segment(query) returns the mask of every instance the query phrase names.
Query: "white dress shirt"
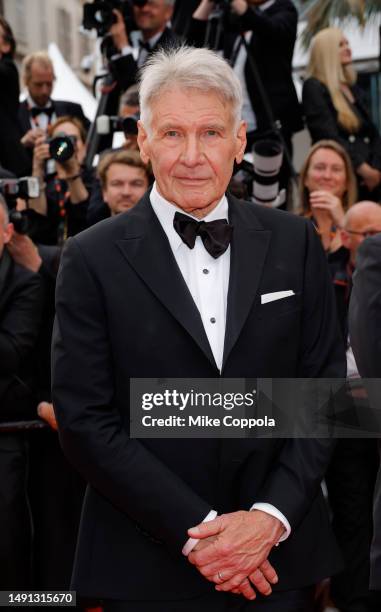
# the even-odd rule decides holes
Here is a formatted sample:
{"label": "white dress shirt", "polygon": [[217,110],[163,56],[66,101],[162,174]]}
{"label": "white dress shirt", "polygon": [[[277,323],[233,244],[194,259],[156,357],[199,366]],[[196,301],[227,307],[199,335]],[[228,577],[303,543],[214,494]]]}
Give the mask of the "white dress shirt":
{"label": "white dress shirt", "polygon": [[[173,254],[201,317],[204,327],[217,367],[221,371],[222,365],[226,320],[227,299],[230,269],[230,245],[223,255],[215,259],[204,248],[201,238],[197,236],[194,248],[190,249],[182,240],[172,225],[176,211],[187,214],[182,210],[162,197],[154,183],[150,196],[151,205],[167,237]],[[290,524],[284,515],[276,508],[270,504],[258,502],[252,505],[251,510],[261,510],[277,518],[284,525],[285,530],[279,541],[285,540],[291,532]],[[215,208],[202,219],[207,222],[218,219],[228,219],[228,202],[224,195]],[[183,548],[182,553],[187,556],[199,541],[189,537]],[[213,520],[217,515],[216,511],[211,510],[203,522]],[[187,215],[194,219],[199,220],[195,216]]]}
{"label": "white dress shirt", "polygon": [[[140,41],[143,42],[143,38],[141,30],[135,30],[130,33],[131,44],[126,46],[122,48],[120,52],[112,56],[111,59],[116,59],[121,56],[132,55],[137,63],[139,68],[143,66],[144,63],[148,56],[148,50],[140,46]],[[152,50],[159,40],[163,33],[163,30],[146,41],[145,41]]]}

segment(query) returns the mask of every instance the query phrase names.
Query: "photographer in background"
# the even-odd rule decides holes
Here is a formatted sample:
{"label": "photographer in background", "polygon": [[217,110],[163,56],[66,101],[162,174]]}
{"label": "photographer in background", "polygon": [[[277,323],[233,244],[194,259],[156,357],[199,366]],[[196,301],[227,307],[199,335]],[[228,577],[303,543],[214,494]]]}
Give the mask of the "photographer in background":
{"label": "photographer in background", "polygon": [[18,119],[22,135],[22,144],[29,149],[33,148],[38,137],[46,135],[49,125],[53,124],[58,117],[67,116],[77,117],[88,130],[90,123],[84,114],[80,104],[67,101],[52,100],[51,96],[55,77],[53,64],[47,52],[37,51],[25,57],[23,63],[23,80],[28,92],[27,98],[20,105],[18,113]]}
{"label": "photographer in background", "polygon": [[178,39],[168,24],[172,17],[175,0],[148,0],[144,2],[133,2],[133,17],[138,30],[127,33],[126,24],[121,11],[114,9],[116,22],[111,26],[109,33],[117,53],[111,57],[111,69],[123,91],[136,82],[138,70],[144,63],[149,55],[160,48],[176,45]]}
{"label": "photographer in background", "polygon": [[[32,353],[39,333],[43,295],[40,277],[35,273],[15,263],[6,247],[11,242],[13,234],[13,226],[9,223],[8,210],[3,197],[0,197],[0,422],[6,422],[34,418],[36,403],[31,377],[32,365]],[[28,588],[30,583],[31,541],[31,524],[25,484],[27,472],[27,443],[23,432],[9,433],[0,430],[0,480],[2,493],[0,497],[0,529],[2,536],[0,551],[0,572],[2,584],[9,588]]]}
{"label": "photographer in background", "polygon": [[[292,159],[292,135],[303,128],[301,111],[292,77],[292,60],[296,38],[298,17],[296,8],[291,0],[232,0],[223,16],[223,32],[218,42],[218,48],[222,50],[225,58],[229,60],[243,87],[244,100],[242,118],[247,122],[247,150],[251,150],[253,144],[264,137],[278,138],[269,119],[269,111],[280,128],[285,144]],[[204,47],[208,29],[208,20],[219,3],[208,0],[202,0],[193,15],[187,35],[190,44]],[[269,103],[268,110],[260,93],[258,83],[250,64],[248,52],[254,62]],[[290,169],[284,160],[280,182],[282,187],[286,187],[290,174]],[[213,46],[213,41],[206,41],[208,46]],[[247,51],[242,37],[242,33],[247,44]]]}
{"label": "photographer in background", "polygon": [[4,18],[0,15],[0,89],[1,93],[0,100],[0,119],[1,123],[0,138],[0,162],[1,166],[18,176],[27,175],[29,164],[28,157],[23,147],[20,142],[21,135],[17,117],[19,105],[19,96],[20,92],[18,71],[13,59],[16,47],[16,43],[10,26]]}
{"label": "photographer in background", "polygon": [[[44,136],[39,136],[36,141],[33,157],[33,175],[40,179],[40,197],[30,202],[29,216],[31,225],[30,235],[34,241],[52,245],[56,244],[61,245],[67,238],[83,230],[86,226],[86,214],[92,180],[92,172],[83,168],[82,164],[86,153],[86,132],[78,118],[66,116],[58,118],[48,131],[51,137],[47,142]],[[50,162],[53,154],[55,161],[55,172],[51,173]]]}
{"label": "photographer in background", "polygon": [[138,151],[120,149],[103,154],[99,163],[97,173],[99,180],[100,197],[91,201],[88,210],[88,224],[92,225],[105,218],[119,214],[134,207],[143,196],[153,181],[151,166],[144,164]]}

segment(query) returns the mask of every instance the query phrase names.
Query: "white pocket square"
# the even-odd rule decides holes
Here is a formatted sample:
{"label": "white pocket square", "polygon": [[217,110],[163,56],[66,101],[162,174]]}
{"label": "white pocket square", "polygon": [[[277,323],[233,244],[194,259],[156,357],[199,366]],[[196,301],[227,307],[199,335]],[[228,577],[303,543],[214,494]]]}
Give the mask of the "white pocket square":
{"label": "white pocket square", "polygon": [[261,304],[265,304],[274,301],[295,295],[295,292],[292,290],[284,290],[286,291],[281,291],[269,293],[261,295]]}

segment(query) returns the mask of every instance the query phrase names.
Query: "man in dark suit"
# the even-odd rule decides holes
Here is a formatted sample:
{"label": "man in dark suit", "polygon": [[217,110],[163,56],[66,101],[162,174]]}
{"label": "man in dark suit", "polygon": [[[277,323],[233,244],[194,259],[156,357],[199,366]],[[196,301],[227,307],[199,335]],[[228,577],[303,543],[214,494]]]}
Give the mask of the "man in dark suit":
{"label": "man in dark suit", "polygon": [[[224,57],[231,61],[234,70],[244,86],[244,108],[243,117],[248,125],[248,142],[250,146],[257,140],[259,136],[271,128],[268,115],[249,61],[245,46],[239,33],[244,33],[249,52],[254,62],[267,97],[274,120],[279,122],[287,145],[291,151],[291,135],[303,128],[301,111],[292,77],[292,61],[297,32],[298,17],[296,8],[291,0],[234,0],[229,5],[230,15],[235,17],[234,23],[225,23],[223,35],[219,46],[223,49]],[[194,15],[187,35],[191,43],[194,38],[198,45],[203,44],[206,32],[206,25],[215,3],[208,0],[202,0]]]}
{"label": "man in dark suit", "polygon": [[[381,232],[375,236],[367,238],[358,249],[349,314],[349,327],[352,345],[359,371],[362,377],[374,380],[366,380],[366,384],[369,400],[380,422],[379,412],[381,392],[380,380],[381,376],[381,276],[380,272],[381,250]],[[381,473],[380,470],[375,488],[373,538],[371,549],[370,589],[381,590]]]}
{"label": "man in dark suit", "polygon": [[52,100],[51,96],[55,77],[52,61],[47,53],[40,51],[27,55],[23,63],[23,79],[28,92],[27,98],[20,104],[18,117],[21,131],[23,145],[28,148],[33,148],[37,138],[46,133],[48,126],[61,116],[70,116],[79,118],[86,129],[90,126],[90,122],[84,114],[80,104],[67,101]]}
{"label": "man in dark suit", "polygon": [[[14,261],[7,249],[13,234],[13,226],[9,223],[8,212],[2,196],[0,196],[0,425],[5,422],[34,418],[36,406],[32,388],[33,380],[31,374],[31,356],[37,340],[43,302],[42,284],[39,276]],[[0,565],[1,581],[4,588],[30,588],[31,530],[30,510],[27,498],[26,481],[28,470],[28,455],[27,440],[22,432],[17,433],[0,431],[0,480],[1,484],[0,507],[0,527],[2,535],[2,543],[0,553]]]}
{"label": "man in dark suit", "polygon": [[[106,611],[272,610],[293,612],[310,610],[314,583],[338,570],[341,562],[330,529],[320,483],[333,449],[330,440],[134,439],[129,437],[130,408],[129,403],[130,378],[334,377],[345,375],[344,350],[339,338],[333,294],[321,245],[312,225],[302,219],[224,195],[235,163],[242,159],[246,143],[244,122],[240,120],[242,99],[240,84],[227,62],[209,50],[186,48],[159,54],[143,71],[138,142],[144,162],[151,161],[157,183],[132,210],[100,223],[67,242],[57,283],[57,314],[54,335],[53,398],[63,449],[88,481],[72,585],[81,596],[101,597]],[[210,520],[214,535],[202,534],[202,521]]]}
{"label": "man in dark suit", "polygon": [[175,0],[148,0],[141,5],[133,3],[133,12],[134,20],[138,29],[128,34],[124,20],[121,12],[115,9],[115,22],[111,27],[109,32],[114,46],[117,51],[111,58],[110,68],[117,80],[119,87],[124,91],[133,84],[137,82],[138,71],[150,55],[160,48],[172,46],[179,40],[168,24],[172,17]]}

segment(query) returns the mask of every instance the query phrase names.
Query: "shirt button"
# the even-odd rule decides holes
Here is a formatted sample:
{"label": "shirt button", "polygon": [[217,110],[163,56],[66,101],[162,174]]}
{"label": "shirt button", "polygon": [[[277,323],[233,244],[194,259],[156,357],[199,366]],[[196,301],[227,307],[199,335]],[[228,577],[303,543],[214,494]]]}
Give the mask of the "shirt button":
{"label": "shirt button", "polygon": [[205,269],[204,267],[203,272],[205,275],[209,274],[209,271],[206,267]]}
{"label": "shirt button", "polygon": [[216,323],[216,320],[213,316],[212,318],[211,316],[210,321],[212,324]]}

